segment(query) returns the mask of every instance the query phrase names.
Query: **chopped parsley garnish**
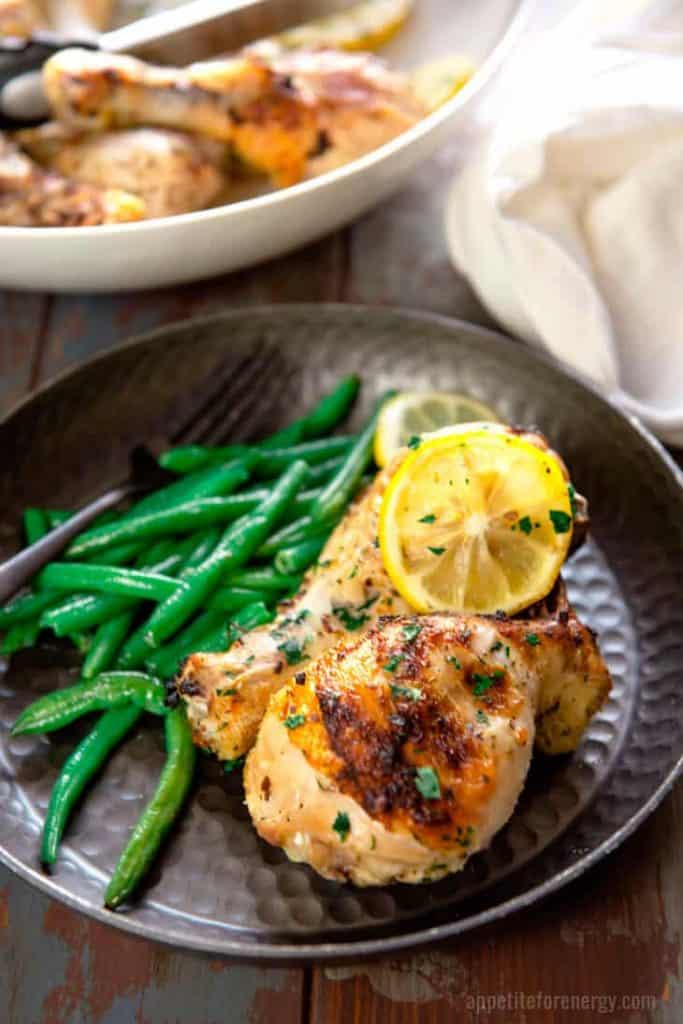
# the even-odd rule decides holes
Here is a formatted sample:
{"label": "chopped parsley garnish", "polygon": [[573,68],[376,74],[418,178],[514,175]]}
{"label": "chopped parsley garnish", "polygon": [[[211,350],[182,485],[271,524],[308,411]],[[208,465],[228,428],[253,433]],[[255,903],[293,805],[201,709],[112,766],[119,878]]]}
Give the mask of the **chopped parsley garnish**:
{"label": "chopped parsley garnish", "polygon": [[421,632],[423,627],[415,622],[404,626],[402,630],[403,635],[408,642],[414,641]]}
{"label": "chopped parsley garnish", "polygon": [[377,601],[379,595],[374,595],[358,606],[333,606],[333,613],[347,630],[354,631],[358,629],[362,626],[369,620],[369,616],[365,613],[368,608]]}
{"label": "chopped parsley garnish", "polygon": [[540,639],[537,634],[533,633],[528,633],[525,637],[525,641],[531,646],[538,646],[540,643]]}
{"label": "chopped parsley garnish", "polygon": [[404,659],[404,655],[400,653],[392,655],[388,661],[382,666],[385,671],[393,673]]}
{"label": "chopped parsley garnish", "polygon": [[297,728],[305,723],[307,717],[303,714],[300,713],[296,714],[289,714],[284,720],[284,724],[287,729],[293,729]]}
{"label": "chopped parsley garnish", "polygon": [[231,773],[244,765],[245,755],[240,756],[232,759],[228,759],[223,762],[223,769],[225,773]]}
{"label": "chopped parsley garnish", "polygon": [[215,689],[216,696],[221,697],[233,696],[237,694],[238,690],[234,687],[230,688],[224,689]]}
{"label": "chopped parsley garnish", "polygon": [[433,554],[437,556],[441,556],[446,552],[446,547],[428,546],[428,550]]}
{"label": "chopped parsley garnish", "polygon": [[577,513],[578,507],[578,503],[576,499],[576,493],[575,489],[571,483],[569,483],[568,488],[568,494],[569,498],[572,517],[575,518]]}
{"label": "chopped parsley garnish", "polygon": [[481,710],[477,710],[476,715],[476,719],[478,723],[485,725],[489,723],[489,719],[485,712]]}
{"label": "chopped parsley garnish", "polygon": [[567,513],[562,510],[550,510],[549,517],[552,523],[554,530],[557,534],[561,534],[569,532],[572,524],[572,517]]}
{"label": "chopped parsley garnish", "polygon": [[502,649],[503,645],[502,641],[498,640],[494,644],[493,643],[489,649],[490,652],[495,652]]}
{"label": "chopped parsley garnish", "polygon": [[451,664],[453,664],[457,671],[462,669],[461,661],[460,663],[459,659],[455,656],[447,656],[446,661]]}
{"label": "chopped parsley garnish", "polygon": [[351,829],[350,820],[348,814],[344,812],[338,812],[332,826],[333,830],[338,834],[341,842],[345,842]]}
{"label": "chopped parsley garnish", "polygon": [[391,683],[390,688],[392,696],[399,699],[403,697],[415,701],[419,700],[423,692],[419,688],[392,684]]}
{"label": "chopped parsley garnish", "polygon": [[519,519],[518,524],[519,529],[527,535],[531,533],[533,527],[532,522],[528,515]]}
{"label": "chopped parsley garnish", "polygon": [[308,657],[303,651],[303,647],[298,641],[293,638],[289,638],[279,645],[277,649],[283,652],[289,665],[296,665]]}
{"label": "chopped parsley garnish", "polygon": [[416,769],[416,777],[415,784],[417,789],[425,799],[439,799],[441,795],[440,785],[438,776],[435,770],[430,766],[421,766]]}
{"label": "chopped parsley garnish", "polygon": [[473,694],[478,697],[482,695],[499,680],[504,676],[503,670],[496,670],[489,675],[477,673],[472,673],[472,680],[474,684]]}
{"label": "chopped parsley garnish", "polygon": [[429,513],[431,514],[427,514],[419,519],[418,522],[428,524],[433,524],[436,520],[436,515]]}
{"label": "chopped parsley garnish", "polygon": [[463,836],[461,827],[456,830],[460,833],[456,836],[456,842],[462,847],[466,848],[470,846],[474,833],[474,829],[472,826],[468,826]]}
{"label": "chopped parsley garnish", "polygon": [[354,579],[358,572],[358,565],[356,564],[353,568],[351,572],[348,577],[348,579]]}
{"label": "chopped parsley garnish", "polygon": [[412,449],[416,449],[420,446],[421,442],[421,437],[418,435],[412,435],[407,442],[407,446]]}

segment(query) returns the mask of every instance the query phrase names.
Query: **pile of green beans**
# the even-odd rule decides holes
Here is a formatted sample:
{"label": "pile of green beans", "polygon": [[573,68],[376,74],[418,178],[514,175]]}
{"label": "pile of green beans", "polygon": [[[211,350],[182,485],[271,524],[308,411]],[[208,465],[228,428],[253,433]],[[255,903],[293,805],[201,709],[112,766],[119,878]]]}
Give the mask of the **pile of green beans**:
{"label": "pile of green beans", "polygon": [[[356,398],[360,381],[354,375],[344,379],[307,414],[263,440],[254,443],[214,447],[194,445],[173,448],[161,455],[159,462],[179,478],[121,511],[107,514],[73,540],[60,559],[38,572],[30,588],[0,609],[1,653],[10,654],[35,643],[41,629],[69,639],[85,654],[78,682],[41,698],[22,711],[13,728],[14,735],[49,733],[96,711],[99,719],[65,762],[52,791],[43,832],[41,859],[46,866],[54,863],[72,811],[88,785],[145,712],[164,719],[166,735],[166,762],[155,794],[134,829],[107,888],[104,904],[113,910],[130,898],[144,877],[183,804],[192,782],[196,754],[184,708],[169,698],[163,681],[174,676],[185,658],[194,651],[224,651],[245,631],[271,621],[276,603],[295,593],[306,570],[313,565],[372,464],[372,443],[379,407],[358,435],[329,435],[345,418]],[[23,517],[25,540],[30,545],[71,516],[69,510],[28,508]]]}

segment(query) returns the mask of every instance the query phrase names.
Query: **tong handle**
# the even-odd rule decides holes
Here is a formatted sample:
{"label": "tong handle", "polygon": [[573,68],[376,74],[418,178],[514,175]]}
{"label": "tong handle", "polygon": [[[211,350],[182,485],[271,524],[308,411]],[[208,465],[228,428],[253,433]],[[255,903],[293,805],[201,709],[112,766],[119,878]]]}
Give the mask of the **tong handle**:
{"label": "tong handle", "polygon": [[40,71],[46,60],[59,51],[74,46],[90,49],[98,49],[98,44],[91,39],[74,39],[50,32],[37,32],[24,39],[9,37],[0,38],[0,130],[11,130],[36,124],[45,119],[22,115],[21,111],[14,111],[15,104],[6,105],[4,93],[7,87],[15,80],[28,73]]}

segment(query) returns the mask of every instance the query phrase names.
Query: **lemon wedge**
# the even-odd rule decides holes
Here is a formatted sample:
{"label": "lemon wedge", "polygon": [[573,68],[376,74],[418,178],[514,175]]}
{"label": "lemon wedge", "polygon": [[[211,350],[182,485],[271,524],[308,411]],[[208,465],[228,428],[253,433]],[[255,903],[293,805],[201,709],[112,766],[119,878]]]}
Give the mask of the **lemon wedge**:
{"label": "lemon wedge", "polygon": [[374,441],[374,457],[378,466],[383,467],[389,463],[397,451],[409,443],[411,439],[458,424],[480,421],[499,422],[496,413],[482,402],[463,394],[433,391],[429,392],[402,392],[385,404],[380,415]]}
{"label": "lemon wedge", "polygon": [[410,78],[414,94],[429,112],[436,110],[460,91],[472,77],[476,69],[473,63],[464,56],[454,55],[437,59],[419,67],[412,72]]}
{"label": "lemon wedge", "polygon": [[477,424],[425,439],[408,455],[390,481],[381,505],[378,539],[385,567],[400,595],[418,612],[445,610],[485,614],[500,611],[511,615],[549,594],[569,550],[573,524],[568,485],[557,459],[522,438],[499,427]]}
{"label": "lemon wedge", "polygon": [[349,51],[366,51],[376,49],[388,42],[403,26],[414,5],[414,0],[367,0],[342,12],[317,19],[255,43],[248,47],[249,51],[267,55],[284,50],[328,48]]}

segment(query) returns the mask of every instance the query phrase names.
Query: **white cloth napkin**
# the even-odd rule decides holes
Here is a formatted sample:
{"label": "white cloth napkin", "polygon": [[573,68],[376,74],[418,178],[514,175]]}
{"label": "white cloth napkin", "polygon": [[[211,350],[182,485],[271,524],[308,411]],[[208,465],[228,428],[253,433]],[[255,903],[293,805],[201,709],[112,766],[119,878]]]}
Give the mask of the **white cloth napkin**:
{"label": "white cloth napkin", "polygon": [[[447,232],[452,258],[494,316],[516,335],[542,347],[588,376],[668,443],[683,444],[683,58],[683,3],[647,4],[640,0],[586,0],[560,27],[538,36],[517,55],[497,91],[495,123],[452,186],[447,208]],[[614,11],[638,16],[627,25],[610,23]]]}

